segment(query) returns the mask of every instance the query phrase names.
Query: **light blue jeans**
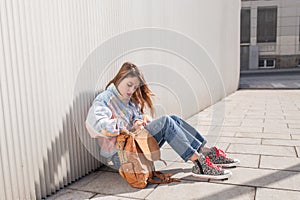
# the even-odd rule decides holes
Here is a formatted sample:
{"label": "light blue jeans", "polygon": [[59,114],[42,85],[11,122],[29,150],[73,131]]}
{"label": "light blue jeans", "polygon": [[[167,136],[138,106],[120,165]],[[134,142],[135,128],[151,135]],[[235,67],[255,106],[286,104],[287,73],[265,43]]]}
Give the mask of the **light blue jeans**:
{"label": "light blue jeans", "polygon": [[145,129],[149,131],[157,141],[160,147],[166,142],[167,142],[184,161],[188,161],[189,158],[196,152],[201,152],[202,147],[205,145],[207,141],[205,139],[198,131],[178,116],[174,115],[170,116],[166,115],[157,119],[152,121],[152,122],[145,126]]}

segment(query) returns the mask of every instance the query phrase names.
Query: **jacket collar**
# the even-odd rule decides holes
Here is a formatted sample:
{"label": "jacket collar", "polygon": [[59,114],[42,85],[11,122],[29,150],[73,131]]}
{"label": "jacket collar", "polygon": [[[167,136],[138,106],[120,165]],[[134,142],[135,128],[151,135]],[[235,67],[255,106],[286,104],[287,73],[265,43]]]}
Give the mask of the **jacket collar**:
{"label": "jacket collar", "polygon": [[119,92],[114,84],[115,83],[111,83],[108,87],[107,90],[111,92],[120,99],[123,103],[128,104],[130,100],[131,99],[125,98],[119,93]]}

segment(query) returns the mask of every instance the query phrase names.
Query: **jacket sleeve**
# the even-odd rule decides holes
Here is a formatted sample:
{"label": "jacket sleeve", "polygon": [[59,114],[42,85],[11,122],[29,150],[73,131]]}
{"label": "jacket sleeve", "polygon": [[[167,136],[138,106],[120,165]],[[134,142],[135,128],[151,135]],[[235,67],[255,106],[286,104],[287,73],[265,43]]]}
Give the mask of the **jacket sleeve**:
{"label": "jacket sleeve", "polygon": [[133,123],[137,120],[143,120],[143,114],[141,112],[140,106],[138,105],[136,105],[132,103],[133,105],[132,104],[133,110]]}
{"label": "jacket sleeve", "polygon": [[114,118],[111,109],[107,106],[105,102],[98,99],[96,99],[90,109],[86,120],[86,126],[89,133],[93,138],[98,137],[113,137],[118,135],[120,131],[119,128],[120,120],[119,122],[118,118]]}

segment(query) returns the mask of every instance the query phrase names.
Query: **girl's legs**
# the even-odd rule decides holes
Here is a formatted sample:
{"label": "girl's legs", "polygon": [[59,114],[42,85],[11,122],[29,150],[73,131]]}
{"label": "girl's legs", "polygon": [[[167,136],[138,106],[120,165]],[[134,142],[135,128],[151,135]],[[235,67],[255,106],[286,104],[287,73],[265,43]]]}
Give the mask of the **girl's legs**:
{"label": "girl's legs", "polygon": [[157,141],[160,147],[167,141],[172,148],[180,155],[182,159],[186,161],[190,159],[195,152],[199,152],[206,142],[206,140],[202,137],[197,138],[192,134],[185,129],[177,122],[173,118],[169,116],[163,116],[148,124],[145,128],[150,132]]}
{"label": "girl's legs", "polygon": [[222,179],[227,178],[231,176],[231,172],[220,168],[211,163],[208,157],[204,157],[203,155],[199,153],[204,146],[206,142],[202,135],[198,132],[191,126],[179,117],[175,116],[163,116],[148,124],[145,129],[149,131],[157,141],[160,147],[167,141],[170,145],[184,161],[192,160],[195,165],[192,170],[192,175],[201,178],[218,179]]}
{"label": "girl's legs", "polygon": [[202,145],[203,146],[198,150],[203,150],[203,148],[202,147],[204,147],[204,146],[207,142],[203,136],[193,127],[181,118],[179,116],[175,115],[171,115],[170,117],[183,129],[185,129],[185,131],[192,135],[202,143]]}
{"label": "girl's legs", "polygon": [[[209,148],[205,146],[204,145],[202,149],[201,147],[201,153],[202,153],[206,156],[208,156],[213,163],[219,166],[226,167],[232,167],[237,165],[241,162],[237,159],[234,159],[226,157],[226,154],[220,149],[219,149],[216,147]],[[198,139],[205,144],[206,142],[202,135],[193,127],[189,124],[179,117],[175,115],[172,115],[171,118],[175,120],[179,125],[193,135]],[[196,156],[190,159],[193,160]]]}

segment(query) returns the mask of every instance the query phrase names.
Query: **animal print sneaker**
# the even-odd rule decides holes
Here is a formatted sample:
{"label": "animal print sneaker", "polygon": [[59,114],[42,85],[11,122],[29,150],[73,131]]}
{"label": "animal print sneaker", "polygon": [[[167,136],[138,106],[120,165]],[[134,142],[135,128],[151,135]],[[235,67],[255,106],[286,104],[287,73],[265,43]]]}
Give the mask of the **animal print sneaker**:
{"label": "animal print sneaker", "polygon": [[208,156],[213,164],[217,165],[217,166],[225,168],[230,167],[234,167],[236,166],[241,162],[237,159],[235,159],[227,157],[224,151],[216,147],[211,147],[209,152],[203,152],[204,157],[205,156]]}
{"label": "animal print sneaker", "polygon": [[229,178],[232,174],[233,173],[228,170],[225,170],[213,164],[208,156],[204,157],[202,154],[198,159],[199,160],[194,161],[194,165],[192,169],[192,176],[199,178],[210,179],[215,179],[219,180],[221,179],[225,179]]}

